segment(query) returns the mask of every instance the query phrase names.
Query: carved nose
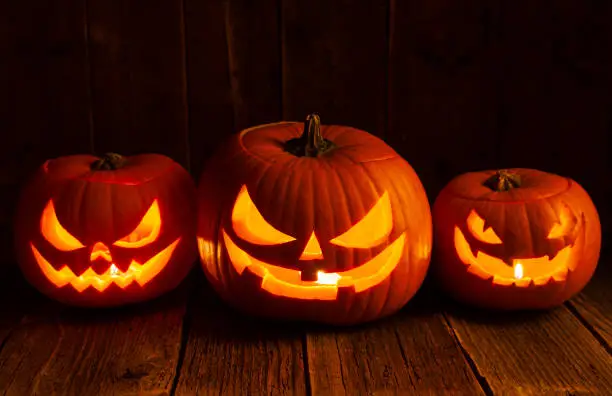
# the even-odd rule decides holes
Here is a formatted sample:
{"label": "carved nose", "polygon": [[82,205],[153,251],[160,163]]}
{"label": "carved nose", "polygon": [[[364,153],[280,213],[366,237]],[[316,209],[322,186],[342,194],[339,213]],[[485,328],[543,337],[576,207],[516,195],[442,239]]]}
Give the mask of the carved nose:
{"label": "carved nose", "polygon": [[90,256],[90,261],[94,261],[97,259],[101,258],[109,263],[112,262],[112,257],[109,250],[107,246],[101,242],[97,242],[93,247]]}
{"label": "carved nose", "polygon": [[299,259],[300,260],[319,260],[323,259],[323,254],[318,241],[315,235],[314,231],[313,231]]}

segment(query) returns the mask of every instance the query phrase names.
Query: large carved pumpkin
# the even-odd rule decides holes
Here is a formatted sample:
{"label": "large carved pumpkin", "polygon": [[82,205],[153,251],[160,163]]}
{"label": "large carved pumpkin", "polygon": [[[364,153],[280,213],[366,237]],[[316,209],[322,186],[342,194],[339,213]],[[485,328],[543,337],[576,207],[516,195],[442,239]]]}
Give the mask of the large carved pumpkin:
{"label": "large carved pumpkin", "polygon": [[410,165],[381,140],[363,131],[343,126],[320,126],[319,116],[313,115],[305,123],[287,122],[254,127],[232,137],[228,143],[207,165],[199,185],[199,246],[205,272],[212,286],[231,304],[250,313],[285,319],[309,320],[340,324],[348,324],[370,320],[396,312],[413,296],[422,283],[430,260],[432,229],[430,210],[424,189]]}
{"label": "large carved pumpkin", "polygon": [[126,157],[110,154],[100,158],[88,155],[75,155],[47,161],[24,188],[19,203],[15,226],[17,255],[20,267],[26,278],[32,285],[48,296],[68,304],[86,306],[111,306],[147,300],[175,288],[188,273],[197,255],[195,238],[196,224],[195,186],[190,176],[181,166],[165,156],[153,154]]}
{"label": "large carved pumpkin", "polygon": [[511,169],[499,171],[488,171],[469,173],[457,177],[446,186],[436,200],[433,211],[436,243],[435,273],[444,289],[457,299],[477,306],[504,309],[534,309],[551,307],[562,303],[578,292],[587,284],[597,265],[601,242],[601,233],[598,214],[589,196],[577,182],[567,178],[531,169]]}

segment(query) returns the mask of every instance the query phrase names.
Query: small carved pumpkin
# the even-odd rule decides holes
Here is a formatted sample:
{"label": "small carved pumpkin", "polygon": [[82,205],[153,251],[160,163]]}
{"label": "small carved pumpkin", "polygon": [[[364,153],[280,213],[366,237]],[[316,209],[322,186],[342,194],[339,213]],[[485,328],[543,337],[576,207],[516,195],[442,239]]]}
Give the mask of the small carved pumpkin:
{"label": "small carved pumpkin", "polygon": [[397,311],[413,296],[423,281],[430,259],[432,232],[430,209],[423,187],[413,169],[384,142],[366,132],[343,126],[320,126],[318,115],[308,116],[306,124],[287,122],[260,126],[246,130],[233,138],[208,164],[200,182],[199,202],[199,246],[205,272],[210,282],[223,298],[233,305],[250,313],[287,319],[299,319],[341,324],[347,324],[371,320]]}
{"label": "small carved pumpkin", "polygon": [[581,290],[590,279],[597,265],[601,242],[601,233],[599,219],[595,206],[583,188],[571,179],[531,169],[511,169],[499,171],[486,171],[463,174],[451,181],[442,191],[436,200],[433,211],[436,243],[435,273],[444,289],[459,300],[478,306],[505,309],[537,309],[559,305]]}
{"label": "small carved pumpkin", "polygon": [[15,227],[17,255],[20,267],[26,278],[33,286],[48,296],[68,304],[84,306],[113,306],[151,299],[176,287],[188,273],[196,256],[195,186],[189,174],[179,165],[166,156],[152,154],[124,157],[108,154],[102,158],[86,155],[69,156],[47,161],[24,188],[19,204]]}

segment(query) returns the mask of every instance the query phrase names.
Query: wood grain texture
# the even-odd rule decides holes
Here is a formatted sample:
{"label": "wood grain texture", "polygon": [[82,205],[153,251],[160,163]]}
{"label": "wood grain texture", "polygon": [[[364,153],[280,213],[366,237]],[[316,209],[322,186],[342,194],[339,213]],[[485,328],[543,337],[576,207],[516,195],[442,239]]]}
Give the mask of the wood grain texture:
{"label": "wood grain texture", "polygon": [[[5,230],[10,229],[19,188],[35,169],[47,159],[63,155],[91,151],[89,111],[90,111],[88,71],[85,35],[85,9],[83,0],[68,0],[59,2],[0,2],[0,146],[4,149],[0,159],[0,224],[2,229],[0,247],[4,252],[10,252],[11,236]],[[11,263],[6,255],[2,264]]]}
{"label": "wood grain texture", "polygon": [[169,394],[172,385],[179,356],[182,323],[187,299],[188,281],[178,289],[162,298],[145,304],[117,309],[88,311],[63,307],[40,297],[37,302],[37,309],[25,317],[18,328],[14,329],[0,353],[0,388],[8,395],[51,394],[74,395],[132,395],[141,394],[154,395]]}
{"label": "wood grain texture", "polygon": [[318,111],[324,124],[336,124],[353,126],[384,137],[386,126],[387,35],[387,22],[388,2],[384,0],[329,1],[325,0],[307,1],[287,0],[282,2],[283,110],[283,118],[289,121],[303,121],[308,114]]}
{"label": "wood grain texture", "polygon": [[390,395],[405,394],[434,395],[438,394],[471,395],[484,394],[462,353],[460,347],[446,323],[439,307],[431,303],[437,299],[426,287],[405,308],[393,317],[367,325],[337,330],[323,330],[308,332],[307,345],[311,388],[314,395]]}
{"label": "wood grain texture", "polygon": [[284,323],[273,323],[261,319],[246,317],[228,307],[217,298],[204,280],[200,279],[198,284],[199,291],[191,302],[189,333],[180,375],[176,391],[177,395],[306,395],[302,347],[302,341],[304,334],[300,327]]}
{"label": "wood grain texture", "polygon": [[228,0],[226,4],[226,29],[229,60],[230,80],[232,91],[232,99],[234,110],[234,131],[239,131],[255,125],[276,122],[281,119],[281,67],[280,6],[281,0]]}
{"label": "wood grain texture", "polygon": [[264,0],[255,2],[248,0],[229,0],[210,2],[194,0],[185,0],[185,19],[187,51],[188,90],[190,117],[190,143],[192,151],[192,173],[198,177],[205,162],[227,136],[253,125],[279,121],[281,114],[279,10],[279,0]]}
{"label": "wood grain texture", "polygon": [[485,0],[474,0],[459,2],[448,0],[422,1],[406,0],[392,0],[390,41],[389,124],[388,142],[416,169],[432,201],[441,188],[453,177],[464,172],[497,166],[497,144],[496,133],[498,118],[497,81],[494,72],[497,60],[495,27],[498,16],[497,3]]}
{"label": "wood grain texture", "polygon": [[39,301],[38,294],[27,284],[21,273],[15,265],[11,264],[8,269],[4,269],[2,277],[0,281],[0,301],[11,303],[4,303],[0,317],[0,352],[7,341],[12,335],[14,330],[18,327],[21,320],[36,302]]}
{"label": "wood grain texture", "polygon": [[230,73],[228,43],[226,25],[227,0],[213,2],[194,0],[184,0],[185,30],[185,40],[187,47],[186,64],[188,87],[189,129],[189,141],[191,152],[191,172],[198,177],[205,162],[228,135],[234,131],[234,112],[232,90],[230,82]]}
{"label": "wood grain texture", "polygon": [[609,186],[600,180],[612,177],[608,159],[610,152],[610,129],[612,125],[612,53],[608,50],[612,44],[612,27],[609,22],[612,17],[612,3],[574,0],[544,1],[524,3],[503,0],[501,9],[499,47],[503,54],[498,71],[504,76],[502,81],[504,120],[498,132],[501,141],[503,164],[509,167],[530,167],[574,178],[589,192],[600,212],[604,226],[610,222]]}
{"label": "wood grain texture", "polygon": [[97,153],[116,152],[125,155],[153,152],[167,155],[185,166],[189,160],[188,144],[184,42],[182,20],[182,9],[180,1],[151,0],[145,6],[137,0],[88,0],[87,4],[89,49],[92,66],[91,70],[95,148]]}
{"label": "wood grain texture", "polygon": [[568,309],[563,306],[557,309],[546,312],[534,313],[486,313],[457,307],[449,312],[449,320],[460,342],[473,361],[478,373],[484,377],[494,394],[522,394],[537,395],[560,394],[592,394],[603,395],[612,393],[612,357],[597,340]]}
{"label": "wood grain texture", "polygon": [[611,256],[609,255],[600,260],[598,268],[590,282],[581,293],[567,303],[570,308],[578,317],[582,319],[584,324],[600,338],[600,341],[608,350],[612,355],[612,275]]}

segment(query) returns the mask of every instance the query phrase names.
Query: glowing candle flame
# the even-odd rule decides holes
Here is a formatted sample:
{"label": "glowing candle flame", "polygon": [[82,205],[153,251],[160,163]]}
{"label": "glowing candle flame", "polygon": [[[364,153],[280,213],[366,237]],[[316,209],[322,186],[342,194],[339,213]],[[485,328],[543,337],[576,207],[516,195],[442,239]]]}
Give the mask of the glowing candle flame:
{"label": "glowing candle flame", "polygon": [[110,274],[111,276],[115,276],[118,275],[119,269],[113,264],[111,264],[110,269]]}
{"label": "glowing candle flame", "polygon": [[322,271],[318,271],[317,274],[317,281],[315,281],[319,284],[326,285],[336,285],[341,277],[339,274],[335,273],[326,273]]}
{"label": "glowing candle flame", "polygon": [[520,263],[516,263],[514,267],[514,277],[517,279],[521,279],[523,276],[523,265]]}

